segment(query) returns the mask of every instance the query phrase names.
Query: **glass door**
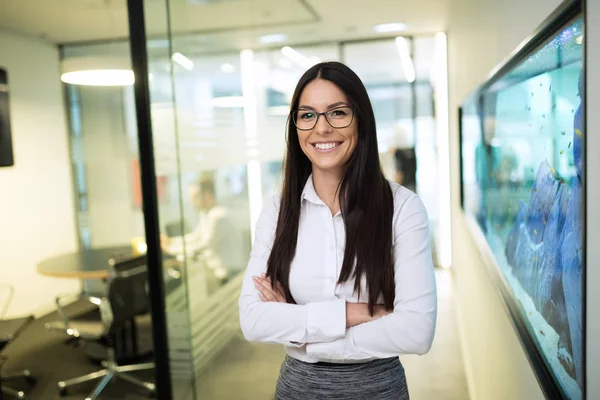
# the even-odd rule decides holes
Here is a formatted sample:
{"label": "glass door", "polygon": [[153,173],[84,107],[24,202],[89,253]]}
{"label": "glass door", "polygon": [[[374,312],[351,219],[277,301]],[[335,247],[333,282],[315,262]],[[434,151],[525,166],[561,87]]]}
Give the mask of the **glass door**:
{"label": "glass door", "polygon": [[[182,271],[183,288],[165,296],[170,363],[174,397],[178,399],[190,392],[196,399],[268,399],[273,398],[277,376],[284,354],[282,347],[246,342],[240,330],[237,304],[244,272],[250,253],[254,226],[264,201],[271,197],[278,183],[285,143],[285,126],[294,85],[306,67],[291,63],[279,50],[258,50],[229,48],[226,38],[194,33],[211,26],[211,13],[218,10],[221,15],[234,15],[231,9],[234,2],[239,26],[253,24],[253,1],[222,2],[218,5],[207,2],[163,2],[164,9],[158,9],[156,1],[145,1],[152,126],[156,175],[164,179],[159,205],[159,218],[164,253],[182,261],[185,266]],[[296,48],[298,53],[311,60],[337,58],[336,46]],[[160,23],[170,27],[166,35],[159,28]]]}
{"label": "glass door", "polygon": [[[146,52],[145,65],[139,66],[136,75],[148,73],[149,114],[151,123],[153,162],[147,169],[156,171],[155,199],[158,212],[156,223],[162,245],[163,263],[172,260],[180,265],[178,283],[171,288],[164,280],[164,304],[168,350],[168,373],[171,379],[172,397],[176,399],[272,399],[284,352],[281,347],[246,342],[239,327],[238,300],[244,271],[249,257],[255,224],[263,204],[278,187],[285,142],[285,129],[290,102],[295,84],[306,68],[306,64],[285,57],[280,48],[250,49],[255,42],[248,42],[248,49],[240,49],[240,35],[197,33],[215,28],[214,21],[217,15],[233,30],[257,23],[262,17],[251,0],[236,2],[129,0],[130,14],[144,11],[143,24]],[[337,45],[294,48],[295,54],[310,62],[339,58]],[[306,17],[306,12],[299,3],[289,3],[291,9],[281,6],[270,17],[281,22]],[[132,47],[134,54],[139,43],[134,43],[132,30]]]}

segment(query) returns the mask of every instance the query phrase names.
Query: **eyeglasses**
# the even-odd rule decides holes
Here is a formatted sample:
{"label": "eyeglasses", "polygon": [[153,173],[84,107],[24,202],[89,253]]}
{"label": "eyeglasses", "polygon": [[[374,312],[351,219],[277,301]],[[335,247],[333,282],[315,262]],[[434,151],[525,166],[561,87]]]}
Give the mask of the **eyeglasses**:
{"label": "eyeglasses", "polygon": [[297,129],[302,130],[312,130],[316,125],[320,116],[323,115],[330,126],[337,129],[348,127],[353,121],[354,111],[349,105],[332,109],[325,112],[321,113],[306,109],[302,109],[294,111],[291,114],[292,119]]}

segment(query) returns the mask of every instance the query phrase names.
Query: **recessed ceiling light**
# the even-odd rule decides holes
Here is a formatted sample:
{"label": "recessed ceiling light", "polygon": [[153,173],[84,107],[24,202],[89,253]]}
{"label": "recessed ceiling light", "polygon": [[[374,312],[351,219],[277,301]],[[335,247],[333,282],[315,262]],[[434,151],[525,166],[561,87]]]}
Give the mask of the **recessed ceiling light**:
{"label": "recessed ceiling light", "polygon": [[177,52],[172,55],[172,60],[184,68],[190,71],[193,69],[194,65],[193,61],[188,58],[182,54],[178,52]]}
{"label": "recessed ceiling light", "polygon": [[373,26],[373,30],[378,33],[382,33],[397,32],[406,30],[408,24],[400,22],[398,23],[390,23],[380,24]]}
{"label": "recessed ceiling light", "polygon": [[302,67],[307,69],[320,62],[320,59],[314,56],[310,58],[288,46],[286,46],[281,49],[282,54],[290,60],[295,63]]}
{"label": "recessed ceiling light", "polygon": [[259,39],[260,43],[267,44],[274,43],[278,43],[286,41],[288,38],[288,36],[284,34],[268,34],[270,35],[265,35],[260,37]]}
{"label": "recessed ceiling light", "polygon": [[400,59],[402,68],[404,72],[407,81],[410,83],[414,82],[416,78],[416,75],[413,62],[411,57],[408,43],[405,38],[400,36],[395,39],[396,45],[399,52]]}

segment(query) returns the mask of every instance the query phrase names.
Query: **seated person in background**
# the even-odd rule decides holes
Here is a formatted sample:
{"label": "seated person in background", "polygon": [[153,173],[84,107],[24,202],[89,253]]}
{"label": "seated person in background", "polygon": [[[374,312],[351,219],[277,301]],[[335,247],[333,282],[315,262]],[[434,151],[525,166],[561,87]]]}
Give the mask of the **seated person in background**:
{"label": "seated person in background", "polygon": [[188,256],[201,259],[220,281],[225,280],[229,274],[227,266],[224,262],[219,251],[222,247],[222,242],[226,240],[227,234],[223,229],[225,225],[229,225],[227,221],[227,209],[216,204],[214,181],[210,179],[202,179],[196,184],[190,185],[189,191],[190,201],[197,209],[199,213],[198,225],[193,231],[187,234],[170,238],[163,237],[162,241],[165,252],[173,254],[181,254],[185,251]]}
{"label": "seated person in background", "polygon": [[393,155],[394,159],[395,173],[395,182],[416,193],[416,177],[417,163],[415,150],[407,132],[400,127],[396,127],[396,132],[395,143],[391,146],[390,151]]}

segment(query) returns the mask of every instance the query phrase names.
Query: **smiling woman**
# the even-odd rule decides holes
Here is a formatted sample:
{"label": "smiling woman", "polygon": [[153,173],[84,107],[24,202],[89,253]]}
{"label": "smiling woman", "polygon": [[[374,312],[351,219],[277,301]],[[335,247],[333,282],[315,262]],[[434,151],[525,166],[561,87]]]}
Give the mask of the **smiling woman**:
{"label": "smiling woman", "polygon": [[358,134],[358,122],[354,118],[354,113],[344,92],[332,82],[324,79],[316,79],[308,84],[300,97],[300,105],[298,110],[292,113],[292,119],[298,131],[298,139],[303,152],[313,164],[313,175],[316,168],[331,175],[341,177],[348,161],[356,146]]}
{"label": "smiling woman", "polygon": [[281,368],[275,399],[353,398],[408,399],[408,390],[399,354],[425,354],[433,343],[436,315],[436,291],[429,241],[427,213],[419,198],[407,189],[386,180],[380,167],[374,114],[366,89],[356,74],[338,61],[316,64],[302,76],[294,93],[288,127],[283,192],[263,209],[257,225],[254,247],[244,278],[239,304],[242,331],[248,340],[284,344],[287,356]]}

